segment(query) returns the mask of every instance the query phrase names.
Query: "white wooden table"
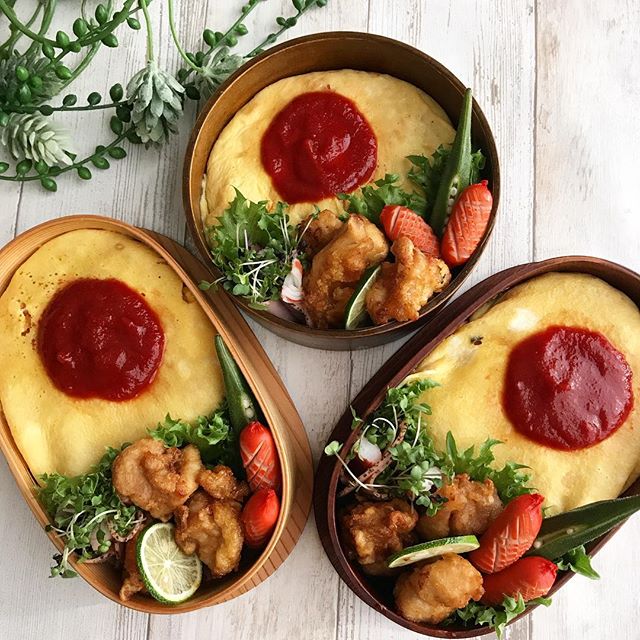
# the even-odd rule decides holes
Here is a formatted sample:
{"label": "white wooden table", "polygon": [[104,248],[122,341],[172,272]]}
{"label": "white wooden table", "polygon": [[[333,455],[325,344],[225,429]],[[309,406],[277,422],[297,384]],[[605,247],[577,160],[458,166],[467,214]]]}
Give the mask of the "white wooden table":
{"label": "white wooden table", "polygon": [[[494,129],[504,181],[499,216],[491,241],[469,284],[511,265],[565,254],[588,254],[612,259],[640,271],[640,212],[637,205],[640,81],[640,3],[621,0],[329,0],[328,7],[305,18],[292,35],[331,30],[371,31],[400,39],[435,56],[472,88]],[[282,568],[259,588],[229,603],[191,614],[159,617],[135,613],[105,600],[81,580],[47,580],[52,547],[22,500],[3,459],[0,468],[0,639],[58,640],[78,638],[136,640],[219,638],[251,640],[310,639],[370,640],[418,638],[369,609],[343,585],[322,551],[312,517],[298,546]],[[113,216],[185,241],[187,235],[181,204],[181,162],[194,114],[191,110],[182,123],[181,134],[159,152],[133,149],[127,159],[87,183],[71,178],[60,180],[57,194],[44,193],[39,187],[0,183],[0,243],[47,219],[69,213],[97,213]],[[587,640],[640,638],[640,615],[636,588],[640,557],[640,518],[634,519],[594,561],[603,578],[599,583],[578,577],[562,590],[549,609],[540,610],[509,630],[510,640]],[[335,421],[353,396],[399,345],[349,353],[316,352],[291,344],[252,324],[284,380],[305,422],[316,461]],[[144,36],[125,30],[121,48],[104,51],[74,89],[81,96],[126,79],[143,64]],[[180,32],[187,47],[193,46],[205,26],[219,29],[228,24],[241,0],[176,0]],[[107,115],[79,116],[73,134],[80,150],[89,150],[108,135]],[[174,69],[178,58],[169,41],[167,19],[162,0],[152,4],[161,60]],[[290,0],[268,0],[248,23],[252,33],[267,34],[274,16],[290,12]],[[70,17],[77,2],[61,3]]]}

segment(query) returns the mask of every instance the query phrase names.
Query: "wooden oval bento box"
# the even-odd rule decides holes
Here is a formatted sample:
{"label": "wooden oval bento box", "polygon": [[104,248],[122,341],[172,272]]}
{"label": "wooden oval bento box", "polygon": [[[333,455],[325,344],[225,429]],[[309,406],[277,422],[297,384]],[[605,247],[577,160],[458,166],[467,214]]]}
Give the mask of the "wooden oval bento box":
{"label": "wooden oval bento box", "polygon": [[[224,579],[208,583],[193,597],[184,603],[172,606],[161,604],[150,597],[137,595],[124,604],[118,597],[120,582],[119,571],[106,564],[85,564],[72,561],[73,567],[91,586],[110,599],[133,609],[148,613],[172,614],[195,610],[229,600],[248,591],[268,578],[282,563],[293,549],[304,528],[311,505],[312,479],[312,462],[308,440],[299,416],[285,388],[260,344],[238,311],[225,295],[204,293],[194,284],[208,275],[206,269],[182,247],[168,238],[106,217],[79,215],[60,218],[40,225],[20,235],[0,251],[0,294],[5,290],[11,278],[23,262],[44,243],[62,234],[79,229],[102,229],[121,233],[149,247],[174,270],[204,311],[216,330],[224,339],[247,380],[272,430],[280,458],[283,475],[282,490],[282,506],[275,530],[267,547],[250,564],[243,562],[238,572]],[[30,472],[13,439],[4,415],[0,411],[0,446],[19,489],[38,522],[44,527],[49,523],[49,517],[35,497],[36,480]],[[60,551],[63,547],[55,533],[49,532],[49,537]],[[42,566],[42,579],[46,577],[47,567]]]}
{"label": "wooden oval bento box", "polygon": [[[314,71],[350,69],[384,73],[408,82],[425,91],[439,103],[454,124],[457,120],[465,89],[463,83],[444,66],[429,56],[402,42],[372,34],[352,32],[328,32],[298,38],[273,48],[242,67],[222,84],[202,110],[195,125],[187,148],[183,171],[183,202],[188,224],[201,257],[217,278],[220,274],[212,262],[204,231],[200,209],[203,178],[211,150],[220,133],[235,114],[261,90],[281,79]],[[242,298],[228,294],[238,306],[276,334],[304,346],[332,350],[358,349],[386,343],[399,337],[422,325],[451,298],[470,274],[483,251],[494,225],[500,194],[500,173],[496,146],[488,121],[474,99],[472,121],[473,143],[484,151],[486,158],[485,172],[489,180],[493,197],[493,206],[488,226],[480,244],[468,262],[456,273],[444,291],[434,296],[422,310],[419,319],[413,322],[391,322],[383,325],[347,331],[316,329],[253,308]]]}
{"label": "wooden oval bento box", "polygon": [[[573,256],[555,258],[536,263],[531,263],[509,268],[490,277],[471,288],[449,305],[393,355],[370,380],[350,405],[357,416],[365,418],[380,405],[388,387],[396,387],[438,345],[467,321],[481,307],[509,289],[534,277],[551,272],[564,272],[590,274],[603,280],[625,294],[640,307],[640,275],[618,264],[592,257]],[[494,633],[489,627],[466,628],[453,625],[445,627],[414,623],[405,619],[395,611],[389,595],[378,592],[346,556],[340,540],[336,520],[337,492],[341,468],[336,459],[323,455],[316,472],[314,496],[314,509],[318,531],[327,555],[340,576],[358,597],[390,620],[419,634],[444,638],[469,638]],[[352,409],[348,407],[328,439],[344,442],[345,451],[349,450],[359,432],[351,428],[353,418]],[[593,555],[614,536],[616,528],[587,546],[587,551]],[[548,595],[552,595],[573,576],[573,572],[563,572],[559,576]],[[628,496],[640,494],[640,479],[635,481],[623,495]],[[530,606],[519,617],[528,615],[536,606]]]}

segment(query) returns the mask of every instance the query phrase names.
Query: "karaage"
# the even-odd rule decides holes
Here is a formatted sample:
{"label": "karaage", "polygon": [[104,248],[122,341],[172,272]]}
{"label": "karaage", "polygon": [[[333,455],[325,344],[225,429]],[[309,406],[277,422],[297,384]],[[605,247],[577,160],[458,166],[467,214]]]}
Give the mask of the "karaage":
{"label": "karaage", "polygon": [[155,518],[164,522],[168,521],[176,508],[184,504],[198,486],[197,478],[203,467],[198,449],[191,444],[181,449],[173,447],[168,448],[160,441],[150,438],[144,438],[127,447],[116,458],[112,467],[112,482],[121,500],[126,504],[132,503],[151,514]]}
{"label": "karaage", "polygon": [[237,569],[239,564],[244,540],[240,519],[241,503],[235,500],[227,499],[221,500],[212,497],[202,490],[198,490],[185,505],[177,508],[175,512],[176,529],[175,540],[179,547],[187,554],[196,553],[202,562],[207,565],[214,577],[221,577]]}
{"label": "karaage", "polygon": [[120,600],[127,601],[138,592],[147,591],[139,571],[137,563],[137,553],[136,549],[137,545],[138,533],[132,539],[127,541],[125,545],[123,568],[123,581],[119,593]]}
{"label": "karaage", "polygon": [[248,496],[249,492],[248,484],[244,481],[238,481],[229,467],[222,465],[218,465],[211,469],[203,469],[198,475],[197,481],[202,488],[212,497],[221,500],[229,499],[241,502]]}
{"label": "karaage", "polygon": [[442,260],[425,254],[416,248],[407,236],[399,236],[393,244],[391,250],[395,257],[395,262],[391,263],[385,262],[382,266],[379,274],[366,296],[366,304],[367,310],[374,324],[379,325],[394,320],[401,322],[415,320],[419,317],[419,311],[434,294],[442,290],[450,282],[451,274],[447,266]]}
{"label": "karaage", "polygon": [[461,535],[479,535],[485,532],[491,522],[499,515],[503,508],[503,504],[499,497],[493,482],[489,478],[483,482],[471,481],[466,473],[455,476],[452,482],[445,484],[437,491],[435,495],[446,498],[447,502],[438,510],[434,516],[422,515],[419,520],[416,529],[420,537],[425,540],[429,540]]}
{"label": "karaage", "polygon": [[302,233],[302,241],[305,247],[306,254],[309,258],[313,257],[331,241],[335,236],[344,223],[338,217],[335,213],[329,210],[323,210],[317,214],[313,214],[302,221],[299,227]]}
{"label": "karaage", "polygon": [[394,591],[396,605],[402,616],[411,621],[438,624],[444,620],[457,609],[465,607],[470,600],[479,600],[483,593],[482,576],[467,560],[456,554],[446,554],[434,562],[425,564],[403,574],[398,578]]}
{"label": "karaage", "polygon": [[310,269],[303,279],[304,306],[310,325],[317,328],[329,328],[342,326],[345,308],[358,282],[366,269],[381,262],[388,254],[388,245],[383,233],[373,224],[360,215],[351,215],[347,221],[342,225],[330,242],[320,250],[314,258]]}
{"label": "karaage", "polygon": [[364,502],[349,509],[341,518],[343,536],[352,556],[360,563],[364,572],[373,575],[393,574],[386,564],[387,557],[413,542],[412,532],[418,519],[418,514],[408,502],[396,498],[386,502]]}

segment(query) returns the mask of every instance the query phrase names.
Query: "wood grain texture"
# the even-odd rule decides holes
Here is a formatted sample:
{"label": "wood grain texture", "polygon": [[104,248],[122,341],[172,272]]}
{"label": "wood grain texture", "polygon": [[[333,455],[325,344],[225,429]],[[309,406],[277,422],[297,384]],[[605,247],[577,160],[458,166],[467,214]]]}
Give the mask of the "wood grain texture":
{"label": "wood grain texture", "polygon": [[[555,2],[551,0],[330,0],[326,8],[303,19],[293,35],[340,29],[368,30],[409,42],[447,65],[460,78],[471,85],[494,130],[500,155],[503,182],[499,219],[488,248],[468,286],[497,270],[536,258],[578,251],[615,259],[639,270],[640,218],[632,205],[638,125],[633,117],[638,101],[638,3],[623,0]],[[255,640],[304,637],[321,640],[415,640],[416,635],[394,626],[350,594],[323,554],[312,519],[292,555],[271,579],[236,601],[194,614],[157,618],[131,612],[105,601],[82,582],[45,580],[52,547],[42,544],[42,534],[12,483],[4,460],[0,460],[0,510],[6,517],[0,521],[0,543],[12,556],[0,572],[0,638],[52,639],[83,637],[162,640],[221,637]],[[179,187],[181,159],[194,113],[188,112],[178,137],[160,152],[136,150],[106,173],[95,170],[92,183],[61,179],[58,194],[49,194],[30,184],[23,189],[0,182],[1,242],[42,220],[73,212],[103,213],[183,239],[185,234]],[[624,526],[614,543],[600,553],[595,564],[604,577],[599,583],[577,578],[561,590],[550,609],[538,609],[528,622],[508,632],[509,640],[589,640],[637,638],[640,619],[634,592],[640,522]],[[363,352],[323,353],[292,345],[250,322],[287,386],[307,428],[315,460],[344,407],[382,363],[397,349],[397,343]],[[144,37],[122,30],[124,47],[103,53],[73,90],[83,99],[89,91],[123,80],[140,66],[144,53]],[[205,25],[218,28],[229,22],[240,0],[176,0],[178,28],[187,47],[194,47]],[[267,0],[246,22],[252,34],[267,33],[276,15],[290,12],[290,0]],[[99,127],[108,135],[106,118],[78,118],[74,137],[85,152],[98,142]],[[162,33],[160,60],[177,62],[160,6],[152,10],[157,31]],[[73,3],[61,3],[61,15],[73,15]],[[534,220],[534,185],[537,210]]]}

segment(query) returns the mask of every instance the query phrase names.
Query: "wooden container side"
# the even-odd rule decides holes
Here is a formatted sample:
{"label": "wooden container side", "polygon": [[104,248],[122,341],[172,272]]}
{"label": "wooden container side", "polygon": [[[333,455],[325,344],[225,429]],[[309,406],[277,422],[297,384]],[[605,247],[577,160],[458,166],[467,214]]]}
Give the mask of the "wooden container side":
{"label": "wooden container side", "polygon": [[[239,573],[211,583],[201,588],[197,595],[185,603],[171,606],[164,605],[147,596],[137,595],[126,603],[119,600],[118,593],[121,583],[119,572],[105,564],[85,564],[72,561],[73,568],[93,587],[108,598],[133,609],[149,613],[171,614],[195,610],[231,599],[258,585],[276,570],[293,549],[304,528],[310,508],[313,478],[311,453],[304,428],[290,397],[263,349],[238,311],[225,295],[199,291],[196,283],[207,276],[207,270],[181,246],[164,236],[136,228],[118,221],[98,216],[80,215],[61,218],[39,225],[17,237],[0,251],[0,294],[5,290],[13,275],[24,261],[46,242],[62,234],[79,229],[101,229],[118,232],[144,244],[159,255],[177,274],[225,341],[245,376],[272,430],[282,465],[283,479],[281,512],[270,542],[262,552],[243,562]],[[50,522],[48,516],[36,498],[35,490],[37,483],[17,447],[4,414],[0,410],[0,446],[20,491],[37,520],[43,527]],[[49,537],[60,551],[64,547],[54,532],[48,532]],[[43,578],[48,569],[43,566]]]}
{"label": "wooden container side", "polygon": [[[353,410],[360,416],[365,418],[380,405],[388,387],[397,386],[441,342],[469,319],[478,309],[512,287],[536,276],[551,272],[570,272],[590,274],[600,278],[625,294],[640,308],[640,275],[624,267],[605,260],[583,256],[569,256],[509,268],[490,277],[476,285],[454,301],[427,326],[418,332],[385,363],[365,386],[352,403]],[[325,550],[335,569],[352,591],[373,608],[396,623],[422,635],[444,638],[470,638],[494,632],[486,627],[439,626],[415,623],[405,619],[392,608],[387,600],[382,599],[371,583],[346,557],[339,538],[336,517],[336,498],[341,468],[334,458],[322,455],[316,474],[314,496],[314,509],[318,531]],[[343,442],[347,451],[358,435],[351,429],[352,417],[351,408],[347,408],[328,439]],[[587,546],[588,551],[593,554],[611,539],[619,527]],[[550,597],[574,575],[570,572],[562,572],[550,592]],[[640,478],[622,495],[636,495],[640,493]],[[520,617],[530,614],[535,607],[528,607]]]}
{"label": "wooden container side", "polygon": [[[236,112],[265,87],[284,78],[315,71],[349,69],[386,73],[415,85],[433,97],[443,108],[453,123],[457,123],[465,87],[449,70],[431,57],[404,43],[377,35],[353,32],[329,32],[298,38],[273,48],[241,68],[223,83],[201,111],[192,133],[186,152],[183,173],[183,202],[188,224],[200,255],[215,277],[221,275],[212,262],[204,231],[200,210],[202,182],[210,152],[219,134]],[[489,223],[481,243],[468,262],[454,274],[452,281],[444,291],[434,296],[422,310],[418,320],[411,322],[391,322],[385,325],[354,330],[320,330],[280,318],[268,312],[254,309],[242,298],[227,294],[238,306],[276,334],[305,346],[330,350],[358,349],[386,343],[412,331],[425,323],[443,306],[465,281],[483,252],[495,223],[500,194],[500,172],[497,150],[490,126],[480,107],[474,99],[472,128],[474,135],[474,148],[481,147],[487,158],[485,171],[489,178],[493,197],[493,205]]]}

